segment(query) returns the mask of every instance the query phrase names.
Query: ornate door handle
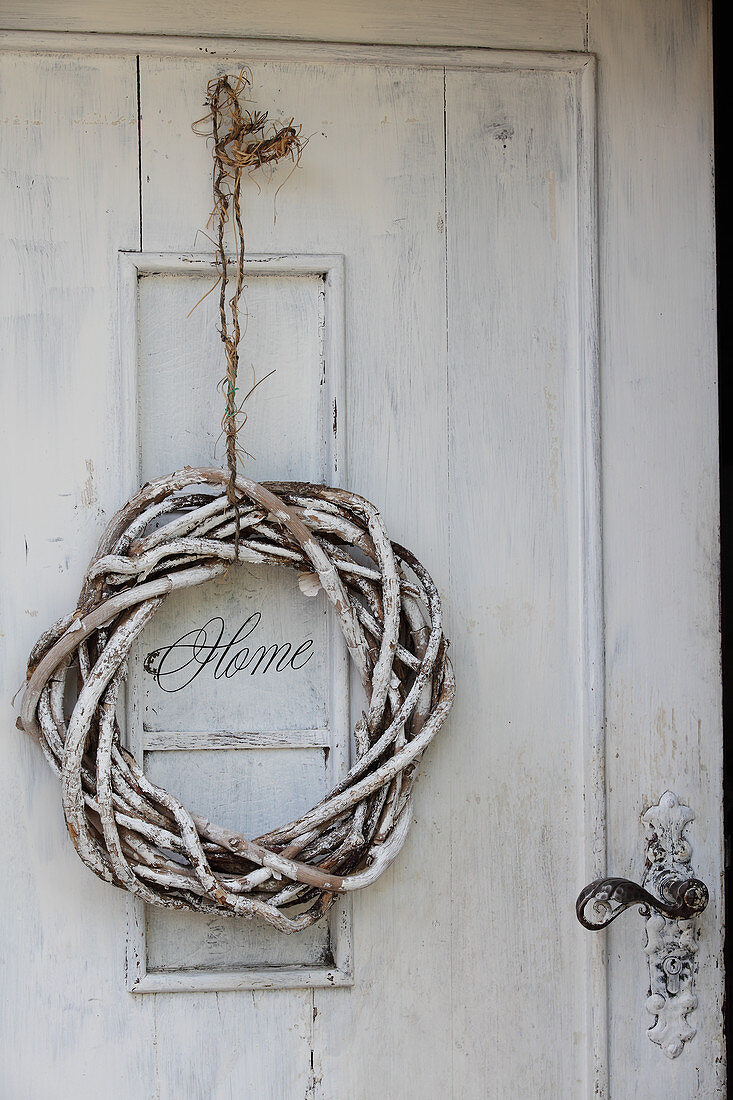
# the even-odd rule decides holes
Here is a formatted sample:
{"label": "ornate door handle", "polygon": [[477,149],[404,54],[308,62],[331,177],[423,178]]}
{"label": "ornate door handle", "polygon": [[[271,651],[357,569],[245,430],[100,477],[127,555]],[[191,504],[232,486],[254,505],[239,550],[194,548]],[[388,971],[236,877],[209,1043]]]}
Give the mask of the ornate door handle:
{"label": "ornate door handle", "polygon": [[673,872],[660,877],[657,885],[662,897],[656,897],[641,886],[630,880],[612,877],[595,880],[582,890],[576,902],[576,913],[581,925],[590,930],[600,930],[606,927],[623,912],[634,905],[639,905],[641,911],[647,918],[652,910],[673,919],[691,919],[706,909],[710,897],[707,888],[701,880],[694,878],[681,878]]}
{"label": "ornate door handle", "polygon": [[645,950],[648,959],[650,987],[645,1007],[656,1020],[647,1032],[649,1039],[660,1047],[669,1058],[677,1057],[696,1031],[687,1021],[687,1016],[698,1004],[693,988],[697,944],[695,918],[705,910],[709,899],[708,889],[702,881],[692,876],[691,846],[682,834],[695,816],[690,808],[681,804],[673,792],[667,790],[658,803],[643,814],[642,821],[647,828],[646,865],[641,885],[624,878],[599,878],[581,890],[576,903],[576,914],[582,926],[593,931],[605,928],[625,910],[636,905],[646,918],[647,940]]}

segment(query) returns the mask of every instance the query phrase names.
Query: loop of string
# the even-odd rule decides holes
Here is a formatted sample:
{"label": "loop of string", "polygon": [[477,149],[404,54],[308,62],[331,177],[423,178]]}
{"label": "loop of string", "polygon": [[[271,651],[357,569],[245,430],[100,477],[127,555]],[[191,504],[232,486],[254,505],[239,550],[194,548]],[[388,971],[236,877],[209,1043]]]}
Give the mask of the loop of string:
{"label": "loop of string", "polygon": [[[204,123],[211,122],[211,131],[205,131],[213,137],[213,186],[214,206],[211,217],[215,230],[216,263],[220,285],[219,303],[220,333],[226,356],[226,373],[221,383],[225,401],[222,429],[226,440],[226,458],[228,471],[227,498],[235,516],[235,550],[239,550],[240,516],[236,487],[237,467],[237,434],[241,424],[242,407],[254,386],[238,405],[237,384],[241,330],[239,307],[244,281],[245,237],[241,211],[241,188],[243,171],[250,175],[257,169],[288,157],[297,165],[304,143],[300,137],[301,127],[293,126],[293,118],[285,125],[269,122],[267,113],[243,109],[240,102],[251,82],[251,75],[243,68],[238,77],[222,76],[208,82],[206,99],[210,112],[194,125],[194,129]],[[227,299],[228,273],[225,233],[231,214],[233,218],[236,276],[232,295]]]}

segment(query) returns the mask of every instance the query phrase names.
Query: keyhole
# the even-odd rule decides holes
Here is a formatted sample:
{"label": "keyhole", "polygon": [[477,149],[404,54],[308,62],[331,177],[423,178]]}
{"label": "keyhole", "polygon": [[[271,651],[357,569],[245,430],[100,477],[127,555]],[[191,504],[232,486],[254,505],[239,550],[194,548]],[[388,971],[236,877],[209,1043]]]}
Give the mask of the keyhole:
{"label": "keyhole", "polygon": [[680,975],[682,968],[682,963],[678,956],[667,956],[662,963],[662,968],[665,974],[665,982],[667,990],[670,995],[674,995],[679,992],[680,982]]}

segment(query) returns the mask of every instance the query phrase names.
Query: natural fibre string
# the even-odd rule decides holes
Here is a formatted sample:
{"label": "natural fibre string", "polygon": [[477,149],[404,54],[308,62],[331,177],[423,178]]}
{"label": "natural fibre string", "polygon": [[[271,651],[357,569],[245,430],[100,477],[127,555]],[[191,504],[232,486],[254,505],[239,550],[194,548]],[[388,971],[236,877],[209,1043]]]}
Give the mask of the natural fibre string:
{"label": "natural fibre string", "polygon": [[[237,434],[241,425],[242,406],[252,391],[237,405],[237,383],[241,329],[239,310],[244,278],[245,238],[241,209],[241,186],[243,173],[250,175],[259,168],[289,157],[297,166],[305,142],[300,137],[302,127],[293,125],[294,119],[286,124],[269,122],[267,113],[243,109],[240,102],[251,85],[251,76],[244,68],[237,77],[223,75],[208,82],[206,99],[210,112],[193,125],[196,132],[213,136],[213,186],[214,206],[211,217],[215,228],[216,266],[219,274],[220,292],[219,297],[220,335],[225,349],[226,373],[221,383],[225,401],[222,429],[226,440],[226,458],[228,471],[227,500],[234,510],[235,524],[235,550],[239,550],[240,514],[236,487],[237,469]],[[233,217],[235,244],[236,279],[231,297],[227,299],[228,273],[225,232],[231,213]],[[198,127],[209,122],[212,129],[203,132]]]}

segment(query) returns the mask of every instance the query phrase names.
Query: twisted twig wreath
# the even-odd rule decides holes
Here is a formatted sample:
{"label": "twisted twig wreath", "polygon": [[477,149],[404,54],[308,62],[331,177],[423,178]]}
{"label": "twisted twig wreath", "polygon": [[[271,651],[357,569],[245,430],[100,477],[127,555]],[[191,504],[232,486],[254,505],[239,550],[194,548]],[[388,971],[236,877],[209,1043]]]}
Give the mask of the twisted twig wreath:
{"label": "twisted twig wreath", "polygon": [[[375,881],[396,857],[408,832],[415,764],[444,721],[453,701],[454,679],[442,630],[440,597],[428,573],[409,551],[390,541],[378,510],[367,500],[344,490],[302,483],[259,484],[238,476],[236,510],[227,499],[227,471],[188,468],[146,484],[113,518],[88,569],[76,610],[43,634],[31,653],[19,725],[38,740],[52,768],[61,775],[63,808],[68,830],[81,859],[100,877],[159,906],[260,917],[283,932],[301,931],[326,913],[338,893],[359,889]],[[150,782],[122,742],[115,709],[131,646],[169,592],[200,584],[226,571],[234,561],[287,566],[301,571],[301,588],[306,592],[320,586],[330,599],[366,693],[369,706],[355,728],[356,763],[325,799],[300,818],[252,841],[187,811],[176,798]],[[70,718],[65,717],[64,700],[71,667],[77,670],[77,695]]]}

